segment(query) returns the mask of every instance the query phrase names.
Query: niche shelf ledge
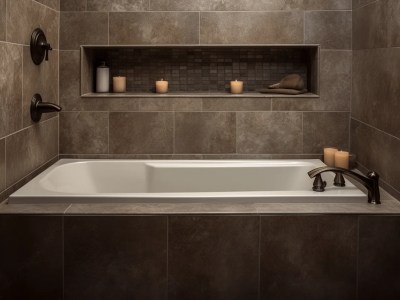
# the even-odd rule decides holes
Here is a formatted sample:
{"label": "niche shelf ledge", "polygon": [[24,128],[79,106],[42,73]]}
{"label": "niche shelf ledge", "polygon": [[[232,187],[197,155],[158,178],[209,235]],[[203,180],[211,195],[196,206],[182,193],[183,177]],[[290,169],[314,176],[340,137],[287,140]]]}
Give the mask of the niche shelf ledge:
{"label": "niche shelf ledge", "polygon": [[319,95],[312,93],[308,93],[296,95],[278,94],[266,94],[253,92],[249,92],[241,94],[231,94],[227,92],[170,92],[166,94],[148,93],[138,93],[136,92],[132,93],[126,92],[128,93],[87,93],[80,96],[83,98],[319,98]]}

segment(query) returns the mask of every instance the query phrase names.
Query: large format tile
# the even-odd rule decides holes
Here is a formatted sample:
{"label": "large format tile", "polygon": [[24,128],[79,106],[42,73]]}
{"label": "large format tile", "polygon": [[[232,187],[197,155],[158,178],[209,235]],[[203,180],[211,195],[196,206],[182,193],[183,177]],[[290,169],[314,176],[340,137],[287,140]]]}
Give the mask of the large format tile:
{"label": "large format tile", "polygon": [[60,153],[67,154],[77,154],[81,153],[90,154],[97,154],[108,153],[108,113],[104,112],[65,112],[60,114]]}
{"label": "large format tile", "polygon": [[258,299],[258,279],[259,217],[223,216],[205,216],[199,217],[178,216],[169,218],[168,240],[169,290],[169,299]]}
{"label": "large format tile", "polygon": [[60,10],[63,11],[82,11],[86,10],[87,2],[87,0],[60,0]]}
{"label": "large format tile", "polygon": [[361,7],[376,1],[377,0],[352,0],[353,10],[354,10]]}
{"label": "large format tile", "polygon": [[4,190],[6,187],[6,169],[5,162],[6,158],[5,153],[5,139],[1,139],[0,142],[0,192]]}
{"label": "large format tile", "polygon": [[2,242],[2,247],[0,247],[0,299],[31,299],[54,300],[63,299],[63,290],[62,279],[63,281],[62,217],[58,216],[40,216],[0,215],[0,239]]}
{"label": "large format tile", "polygon": [[302,7],[307,10],[351,10],[352,8],[352,0],[303,0]]}
{"label": "large format tile", "polygon": [[400,56],[400,48],[388,48],[386,49],[372,49],[360,51],[354,51],[353,56],[353,85],[352,114],[355,118],[369,124],[393,135],[400,137],[400,119],[395,112],[400,111],[400,102],[398,99],[400,92]]}
{"label": "large format tile", "polygon": [[388,43],[388,16],[387,1],[378,1],[366,6],[353,10],[353,49],[380,48],[386,47]]}
{"label": "large format tile", "polygon": [[399,298],[400,292],[400,270],[398,267],[400,264],[400,259],[399,255],[400,249],[400,216],[393,217],[385,216],[361,216],[359,222],[359,247],[358,270],[358,300],[378,299],[395,300]]}
{"label": "large format tile", "polygon": [[260,245],[261,253],[260,264],[261,276],[260,280],[261,290],[261,299],[280,299],[284,300],[291,299],[331,299],[354,300],[356,296],[357,228],[357,217],[351,216],[267,216],[261,218],[261,238]]}
{"label": "large format tile", "polygon": [[17,0],[10,1],[7,1],[7,41],[15,43],[29,45],[32,32],[35,28],[40,27],[45,33],[48,41],[54,49],[58,49],[59,16],[57,12],[35,1]]}
{"label": "large format tile", "polygon": [[110,44],[128,45],[129,44],[197,44],[199,41],[199,14],[195,12],[133,12],[129,13],[110,13],[109,36]]}
{"label": "large format tile", "polygon": [[394,47],[400,47],[400,37],[399,33],[400,29],[400,22],[399,18],[400,10],[400,1],[396,0],[388,0],[382,2],[387,3],[387,10],[389,11],[388,16],[388,30],[389,46]]}
{"label": "large format tile", "polygon": [[351,9],[351,0],[293,0],[289,1],[285,0],[275,0],[271,1],[259,0],[246,1],[228,0],[172,0],[168,1],[160,0],[150,0],[150,9],[158,11],[198,11],[196,10],[205,11],[259,11],[282,10],[294,10],[298,9],[319,10],[330,10]]}
{"label": "large format tile", "polygon": [[0,0],[0,41],[5,41],[6,39],[6,0]]}
{"label": "large format tile", "polygon": [[140,110],[143,111],[202,111],[202,98],[141,98],[140,101]]}
{"label": "large format tile", "polygon": [[321,51],[320,64],[320,91],[321,101],[320,106],[326,110],[349,111],[350,107],[352,92],[352,51]]}
{"label": "large format tile", "polygon": [[63,0],[36,0],[36,1],[53,9],[59,11],[60,9],[60,1],[65,1]]}
{"label": "large format tile", "polygon": [[128,11],[144,11],[148,10],[149,6],[149,0],[87,0],[87,11],[119,11],[123,12]]}
{"label": "large format tile", "polygon": [[322,153],[324,147],[336,147],[343,150],[349,150],[350,113],[344,112],[308,112],[303,114],[303,149],[304,153]]}
{"label": "large format tile", "polygon": [[267,98],[203,98],[203,110],[206,111],[271,111],[271,99]]}
{"label": "large format tile", "polygon": [[65,252],[64,299],[151,299],[158,300],[167,299],[167,217],[156,217],[90,216],[76,217],[66,217],[64,222]]}
{"label": "large format tile", "polygon": [[10,136],[6,140],[6,159],[7,188],[28,174],[47,162],[58,155],[58,118],[56,117],[34,126],[30,127]]}
{"label": "large format tile", "polygon": [[321,44],[322,49],[352,49],[352,15],[351,11],[311,11],[305,13],[305,43]]}
{"label": "large format tile", "polygon": [[61,50],[59,54],[59,91],[60,89],[59,97],[60,97],[59,101],[64,110],[74,110],[73,108],[81,103],[80,94],[80,50],[72,51],[63,51]]}
{"label": "large format tile", "polygon": [[175,113],[175,153],[212,153],[216,154],[221,153],[235,153],[236,151],[235,125],[236,125],[235,113],[225,112],[206,112],[202,113]]}
{"label": "large format tile", "polygon": [[22,46],[0,43],[0,68],[1,72],[0,77],[0,138],[22,128]]}
{"label": "large format tile", "polygon": [[110,127],[109,131],[110,137],[110,154],[164,154],[173,153],[173,113],[149,112],[139,113],[141,112],[126,113],[120,112],[122,113],[110,113]]}
{"label": "large format tile", "polygon": [[302,12],[294,11],[288,12],[207,12],[201,13],[200,19],[201,25],[200,42],[203,44],[296,44],[304,42],[304,20]]}
{"label": "large format tile", "polygon": [[260,0],[246,1],[224,0],[203,0],[199,1],[193,0],[174,0],[170,1],[156,0],[150,0],[150,10],[163,10],[167,11],[174,10],[205,11],[249,11],[272,10],[294,9],[299,7],[302,0],[297,0],[288,2],[284,0],[266,1]]}
{"label": "large format tile", "polygon": [[239,112],[237,115],[237,152],[250,154],[262,153],[267,154],[302,153],[302,114],[295,112]]}
{"label": "large format tile", "polygon": [[79,49],[81,45],[108,45],[108,14],[103,12],[61,12],[60,17],[60,49],[67,50]]}
{"label": "large format tile", "polygon": [[365,167],[371,170],[378,172],[383,180],[384,180],[394,188],[400,191],[400,164],[396,163],[398,154],[400,151],[400,139],[396,138],[353,119],[351,125],[351,151],[356,154],[357,160],[359,162]]}
{"label": "large format tile", "polygon": [[[39,66],[35,65],[31,60],[30,48],[24,45],[23,54],[23,97],[24,95],[23,104],[23,126],[26,127],[34,123],[31,119],[30,112],[31,98],[32,100],[33,95],[37,93],[41,95],[44,102],[59,103],[58,96],[58,86],[59,88],[58,79],[59,70],[58,63],[58,51],[52,51],[49,55],[49,61],[44,63]],[[42,115],[42,120],[45,120],[55,116],[56,113],[47,113]]]}

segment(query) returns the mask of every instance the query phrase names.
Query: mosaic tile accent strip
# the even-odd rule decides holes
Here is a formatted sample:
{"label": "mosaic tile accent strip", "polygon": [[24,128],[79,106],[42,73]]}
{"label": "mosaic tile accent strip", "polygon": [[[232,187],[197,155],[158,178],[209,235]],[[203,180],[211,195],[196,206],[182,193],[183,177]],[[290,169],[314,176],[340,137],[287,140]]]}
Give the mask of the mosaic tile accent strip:
{"label": "mosaic tile accent strip", "polygon": [[98,51],[95,59],[96,65],[103,60],[110,66],[111,76],[127,76],[127,91],[132,92],[147,92],[154,91],[154,81],[162,78],[169,81],[169,91],[174,92],[220,92],[229,90],[229,82],[236,79],[244,81],[244,91],[251,92],[277,82],[286,75],[293,73],[301,74],[306,83],[309,70],[308,54],[307,49],[295,48],[290,49],[249,47],[215,48],[123,48]]}

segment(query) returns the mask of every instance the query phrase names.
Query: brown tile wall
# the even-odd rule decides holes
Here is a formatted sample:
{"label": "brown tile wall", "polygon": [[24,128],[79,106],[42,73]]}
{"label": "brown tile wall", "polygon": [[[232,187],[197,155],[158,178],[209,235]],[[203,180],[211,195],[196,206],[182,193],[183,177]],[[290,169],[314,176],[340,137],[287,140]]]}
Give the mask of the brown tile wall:
{"label": "brown tile wall", "polygon": [[372,169],[378,172],[383,180],[383,184],[396,196],[400,197],[400,169],[397,156],[400,151],[400,119],[398,115],[400,108],[399,96],[400,92],[400,39],[399,28],[400,2],[396,0],[380,0],[376,1],[364,0],[353,0],[353,82],[351,134],[351,148],[357,155],[358,161],[365,169]]}
{"label": "brown tile wall", "polygon": [[[25,181],[33,174],[58,157],[58,116],[54,114],[46,115],[39,124],[32,124],[29,112],[31,96],[35,93],[40,93],[45,101],[58,103],[58,76],[59,68],[58,64],[59,56],[58,44],[59,20],[59,0],[0,0],[0,142],[0,202]],[[50,60],[39,66],[34,65],[30,57],[29,45],[31,33],[36,27],[41,27],[46,34],[48,40],[54,49],[50,54]]]}
{"label": "brown tile wall", "polygon": [[[260,158],[283,157],[319,157],[323,146],[331,145],[346,149],[349,145],[349,122],[351,95],[351,39],[352,5],[351,0],[334,0],[318,1],[310,0],[274,1],[170,0],[136,0],[132,1],[110,0],[62,0],[60,4],[60,102],[64,109],[60,119],[60,153],[62,157],[195,158]],[[227,44],[292,44],[312,43],[321,44],[320,79],[320,98],[274,98],[256,99],[241,97],[227,99],[219,98],[152,98],[92,99],[80,97],[80,45],[151,44],[194,44],[205,45],[214,43]]]}

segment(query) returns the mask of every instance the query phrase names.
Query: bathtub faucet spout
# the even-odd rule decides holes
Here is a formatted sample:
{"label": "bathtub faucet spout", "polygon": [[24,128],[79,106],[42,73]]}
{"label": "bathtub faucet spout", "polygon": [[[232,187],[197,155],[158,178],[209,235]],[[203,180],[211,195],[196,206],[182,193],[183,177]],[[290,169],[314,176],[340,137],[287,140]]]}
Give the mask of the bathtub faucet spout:
{"label": "bathtub faucet spout", "polygon": [[346,175],[361,183],[368,191],[368,202],[374,204],[381,204],[380,200],[379,181],[379,175],[375,172],[371,171],[365,176],[361,175],[357,173],[346,169],[335,167],[323,167],[317,168],[308,172],[309,178],[315,178],[313,190],[319,192],[324,192],[325,185],[321,178],[321,174],[327,172],[334,172],[336,176],[335,175],[334,186],[345,186],[345,181],[343,175]]}

